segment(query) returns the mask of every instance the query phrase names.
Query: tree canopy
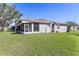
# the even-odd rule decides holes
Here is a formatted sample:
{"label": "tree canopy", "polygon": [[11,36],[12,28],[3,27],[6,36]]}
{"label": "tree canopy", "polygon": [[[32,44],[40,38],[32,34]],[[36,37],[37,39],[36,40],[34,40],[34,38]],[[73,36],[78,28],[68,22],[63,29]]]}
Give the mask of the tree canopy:
{"label": "tree canopy", "polygon": [[72,26],[79,25],[77,23],[70,21],[66,22],[66,24]]}
{"label": "tree canopy", "polygon": [[23,15],[17,10],[16,9],[15,4],[11,4],[1,3],[0,6],[0,21],[4,21],[2,22],[2,26],[3,28],[7,26],[7,28],[10,24],[10,21],[14,19],[21,19],[19,18]]}

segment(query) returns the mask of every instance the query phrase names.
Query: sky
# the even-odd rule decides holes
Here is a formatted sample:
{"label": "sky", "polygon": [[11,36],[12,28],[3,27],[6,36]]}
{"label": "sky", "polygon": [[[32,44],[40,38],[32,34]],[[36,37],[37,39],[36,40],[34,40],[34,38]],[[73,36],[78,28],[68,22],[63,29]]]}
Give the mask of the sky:
{"label": "sky", "polygon": [[79,24],[79,4],[77,3],[72,4],[74,3],[16,3],[15,5],[17,10],[21,13],[23,14],[22,19],[29,19],[27,18],[34,19],[44,19],[53,20],[54,21],[63,23],[69,21],[74,21],[75,18],[75,22]]}

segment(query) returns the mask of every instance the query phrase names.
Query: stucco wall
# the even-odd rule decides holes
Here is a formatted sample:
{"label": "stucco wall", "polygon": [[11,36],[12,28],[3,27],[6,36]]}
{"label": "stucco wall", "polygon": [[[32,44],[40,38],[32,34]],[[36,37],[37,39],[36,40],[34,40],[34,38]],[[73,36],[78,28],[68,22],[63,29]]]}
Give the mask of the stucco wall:
{"label": "stucco wall", "polygon": [[[35,33],[50,33],[51,32],[51,28],[52,28],[50,24],[39,24],[39,31],[35,31],[29,32],[24,32],[24,34],[28,34]],[[33,31],[33,28],[32,29]]]}
{"label": "stucco wall", "polygon": [[67,32],[67,26],[62,26],[60,25],[58,30],[58,26],[56,25],[55,24],[54,32]]}
{"label": "stucco wall", "polygon": [[[52,25],[50,24],[39,24],[39,31],[33,31],[33,27],[32,29],[32,32],[24,32],[24,34],[28,34],[35,33],[48,33],[52,32]],[[54,25],[54,32],[67,32],[67,26],[59,26],[59,30],[57,25]],[[33,24],[31,25],[33,26]],[[22,31],[22,33],[23,33],[23,32]]]}
{"label": "stucco wall", "polygon": [[39,32],[47,33],[51,32],[51,25],[49,24],[40,24],[39,27]]}
{"label": "stucco wall", "polygon": [[77,30],[78,26],[75,26],[75,29],[74,26],[73,27],[72,25],[71,30]]}

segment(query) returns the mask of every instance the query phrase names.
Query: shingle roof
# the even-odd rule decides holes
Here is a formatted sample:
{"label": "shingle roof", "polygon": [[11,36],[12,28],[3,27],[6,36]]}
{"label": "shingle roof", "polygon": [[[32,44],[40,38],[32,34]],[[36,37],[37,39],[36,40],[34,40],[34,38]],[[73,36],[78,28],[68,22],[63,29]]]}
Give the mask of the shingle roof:
{"label": "shingle roof", "polygon": [[55,23],[58,25],[67,26],[67,24],[63,23]]}
{"label": "shingle roof", "polygon": [[26,20],[20,20],[23,21],[31,22],[38,23],[56,23],[51,20],[41,19],[28,19]]}

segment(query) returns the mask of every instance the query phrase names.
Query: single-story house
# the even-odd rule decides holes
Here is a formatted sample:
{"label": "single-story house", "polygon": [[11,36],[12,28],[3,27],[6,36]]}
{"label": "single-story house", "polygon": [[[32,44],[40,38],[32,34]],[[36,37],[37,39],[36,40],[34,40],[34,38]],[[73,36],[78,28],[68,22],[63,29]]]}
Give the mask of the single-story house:
{"label": "single-story house", "polygon": [[66,24],[61,24],[53,22],[53,21],[41,19],[37,19],[35,20],[21,20],[17,22],[16,23],[15,31],[18,32],[25,34],[38,33],[44,33],[57,32],[67,32],[67,28]]}
{"label": "single-story house", "polygon": [[52,27],[53,29],[52,28],[53,32],[67,32],[67,25],[63,23],[56,23],[51,25],[54,27]]}
{"label": "single-story house", "polygon": [[79,30],[79,25],[73,26],[75,25],[71,26],[71,30],[73,31],[73,30],[77,31],[75,30]]}

